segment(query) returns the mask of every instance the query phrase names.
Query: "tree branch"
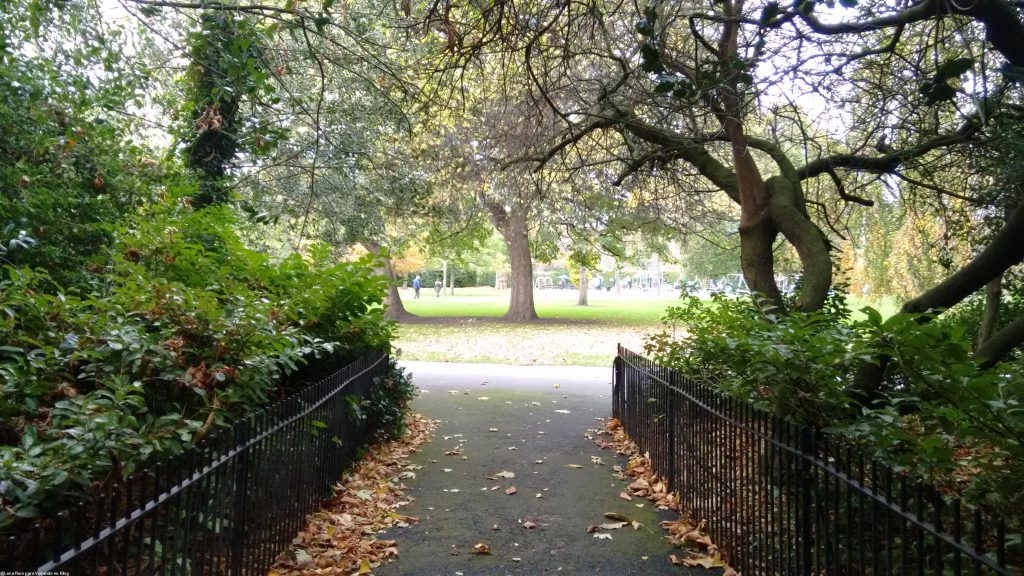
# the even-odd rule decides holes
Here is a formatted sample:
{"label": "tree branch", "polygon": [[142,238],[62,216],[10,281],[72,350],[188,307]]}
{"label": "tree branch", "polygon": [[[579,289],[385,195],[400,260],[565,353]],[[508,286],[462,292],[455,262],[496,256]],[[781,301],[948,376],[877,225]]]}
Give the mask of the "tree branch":
{"label": "tree branch", "polygon": [[845,201],[857,203],[869,207],[874,206],[874,202],[870,200],[853,195],[848,194],[842,181],[836,172],[830,169],[827,172],[832,180],[841,199],[845,200]]}
{"label": "tree branch", "polygon": [[931,310],[943,310],[952,306],[977,291],[1011,267],[1024,261],[1024,243],[1019,240],[1024,237],[1024,204],[1014,210],[1003,227],[986,247],[965,266],[945,280],[903,305],[901,312],[908,313],[921,313]]}
{"label": "tree branch", "polygon": [[1017,66],[1024,66],[1024,24],[1020,17],[1014,4],[1005,0],[971,0],[962,2],[945,0],[926,0],[894,14],[862,21],[829,23],[823,23],[811,14],[807,14],[797,11],[797,16],[816,33],[828,35],[857,34],[872,30],[878,30],[897,27],[949,14],[959,14],[971,17],[984,25],[987,39],[1009,62]]}
{"label": "tree branch", "polygon": [[1020,316],[1002,329],[991,336],[977,350],[975,355],[982,367],[987,368],[995,365],[1012,350],[1024,342],[1024,316]]}
{"label": "tree branch", "polygon": [[800,180],[810,179],[835,169],[842,168],[877,173],[892,173],[908,160],[919,157],[933,150],[962,143],[966,141],[980,131],[980,124],[969,119],[954,133],[937,136],[904,150],[891,152],[880,156],[867,156],[856,154],[837,154],[815,160],[798,169],[797,174]]}
{"label": "tree branch", "polygon": [[134,3],[148,6],[195,10],[219,10],[241,12],[268,12],[298,16],[302,15],[304,11],[263,4],[234,4],[223,2],[182,2],[170,0],[127,0]]}
{"label": "tree branch", "polygon": [[618,122],[612,118],[599,118],[576,132],[572,133],[554,146],[537,159],[539,164],[533,170],[534,173],[541,171],[552,158],[567,147],[577,142],[590,133],[600,129],[612,127]]}

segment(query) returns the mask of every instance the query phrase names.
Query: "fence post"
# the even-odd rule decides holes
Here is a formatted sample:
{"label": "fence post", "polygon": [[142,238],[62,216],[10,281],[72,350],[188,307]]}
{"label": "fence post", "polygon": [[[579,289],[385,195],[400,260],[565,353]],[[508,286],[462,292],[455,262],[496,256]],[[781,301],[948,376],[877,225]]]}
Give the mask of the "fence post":
{"label": "fence post", "polygon": [[812,555],[813,551],[812,532],[814,520],[811,513],[811,500],[814,490],[811,474],[811,465],[807,458],[816,457],[811,429],[807,427],[801,427],[799,433],[799,449],[798,462],[799,476],[796,483],[797,487],[799,508],[796,512],[796,532],[799,538],[798,551],[800,555],[798,562],[800,574],[810,576],[812,572]]}
{"label": "fence post", "polygon": [[[248,488],[248,450],[242,449],[235,458],[234,483],[234,501],[230,527],[231,531],[231,575],[238,576],[244,573],[244,559],[246,547],[246,520]],[[249,438],[250,424],[250,419],[246,418],[237,424],[234,447],[241,445]]]}
{"label": "fence post", "polygon": [[675,491],[676,483],[677,448],[676,443],[676,438],[677,414],[676,405],[678,397],[678,385],[679,377],[677,373],[674,369],[669,369],[669,382],[670,386],[667,392],[668,398],[668,443],[667,464],[668,472],[667,479],[669,486],[669,491]]}
{"label": "fence post", "polygon": [[620,350],[613,362],[613,376],[612,389],[613,408],[612,412],[613,418],[618,419],[621,423],[623,418],[622,411],[622,400],[624,385],[624,363]]}

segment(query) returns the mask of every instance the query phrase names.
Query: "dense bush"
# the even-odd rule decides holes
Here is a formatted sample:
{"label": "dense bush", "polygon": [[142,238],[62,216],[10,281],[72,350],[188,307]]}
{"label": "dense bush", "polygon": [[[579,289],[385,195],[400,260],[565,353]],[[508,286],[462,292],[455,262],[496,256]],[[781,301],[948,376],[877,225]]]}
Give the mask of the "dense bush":
{"label": "dense bush", "polygon": [[362,402],[361,410],[366,419],[366,423],[379,439],[392,439],[400,437],[405,431],[405,416],[408,410],[408,404],[416,396],[416,388],[412,381],[412,375],[397,364],[396,358],[390,357],[387,377],[375,379],[370,395]]}
{"label": "dense bush", "polygon": [[281,396],[282,378],[313,359],[335,367],[370,348],[387,346],[390,327],[382,318],[381,299],[385,286],[369,259],[337,264],[325,248],[312,249],[308,260],[294,254],[278,261],[244,247],[235,230],[240,224],[231,209],[219,206],[195,212],[177,201],[148,206],[137,219],[138,224],[118,234],[111,259],[84,275],[84,287],[64,288],[43,270],[7,267],[0,288],[0,456],[0,527],[12,521],[12,516],[36,516],[42,506],[87,490],[94,480],[113,474],[127,475],[150,456],[178,453],[216,425]]}
{"label": "dense bush", "polygon": [[[852,320],[842,295],[836,294],[819,313],[766,314],[749,299],[730,299],[717,295],[709,305],[686,295],[683,305],[669,309],[666,320],[674,329],[651,337],[646,348],[659,361],[679,369],[685,375],[712,383],[730,395],[751,401],[803,424],[815,425],[864,445],[882,460],[965,495],[968,499],[1003,506],[1024,507],[1024,361],[1017,359],[987,370],[978,366],[970,356],[970,339],[957,322],[939,321],[920,323],[914,316],[898,315],[884,321],[876,310],[865,308],[866,319]],[[851,387],[860,363],[874,361],[880,352],[892,356],[881,397],[873,402],[859,402],[860,395]]]}

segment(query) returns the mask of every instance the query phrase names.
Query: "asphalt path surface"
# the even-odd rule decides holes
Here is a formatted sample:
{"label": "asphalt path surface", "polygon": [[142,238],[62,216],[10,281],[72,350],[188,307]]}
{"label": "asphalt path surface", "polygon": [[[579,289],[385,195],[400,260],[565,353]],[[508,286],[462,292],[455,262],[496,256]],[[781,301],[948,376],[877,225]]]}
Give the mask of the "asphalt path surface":
{"label": "asphalt path surface", "polygon": [[[685,556],[686,552],[670,545],[657,523],[675,516],[642,499],[625,500],[619,496],[628,483],[614,478],[612,467],[627,462],[587,439],[610,418],[611,368],[516,366],[403,362],[422,394],[413,402],[413,410],[440,421],[430,442],[410,460],[420,467],[415,478],[405,481],[412,503],[401,511],[421,520],[408,528],[395,528],[378,538],[398,540],[399,558],[374,570],[374,574],[433,576],[568,574],[645,575],[720,574],[720,570],[689,569],[671,565],[669,554]],[[630,526],[602,532],[612,538],[595,538],[586,527],[611,522],[603,514],[613,511],[643,524],[637,531]],[[476,544],[487,545],[489,554],[474,554]]]}

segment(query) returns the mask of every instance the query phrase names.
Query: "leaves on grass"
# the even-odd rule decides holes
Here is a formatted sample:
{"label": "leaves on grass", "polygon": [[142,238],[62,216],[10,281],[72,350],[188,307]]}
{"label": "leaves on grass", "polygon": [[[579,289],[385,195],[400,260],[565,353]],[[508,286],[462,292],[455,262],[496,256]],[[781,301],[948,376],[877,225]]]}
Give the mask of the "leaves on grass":
{"label": "leaves on grass", "polygon": [[336,488],[334,496],[325,502],[321,509],[307,517],[307,524],[295,537],[289,550],[279,556],[270,570],[280,576],[295,576],[307,574],[338,576],[353,574],[368,574],[385,559],[399,555],[395,540],[376,540],[374,535],[390,527],[406,527],[419,521],[415,517],[398,514],[397,509],[408,503],[401,480],[410,476],[409,468],[417,469],[404,460],[426,441],[436,423],[419,415],[410,415],[407,420],[407,433],[399,439],[373,446]]}
{"label": "leaves on grass", "polygon": [[505,494],[508,495],[512,495],[517,493],[517,490],[514,485],[505,490]]}
{"label": "leaves on grass", "polygon": [[611,534],[596,532],[598,533],[593,533],[593,537],[599,539],[607,539],[609,540],[613,539]]}
{"label": "leaves on grass", "polygon": [[500,478],[505,478],[510,479],[515,477],[515,473],[508,471],[502,471],[489,476],[485,477],[490,480],[496,480]]}
{"label": "leaves on grass", "polygon": [[534,523],[530,521],[527,521],[522,524],[523,529],[524,528],[529,529],[533,529],[537,527],[538,526]]}
{"label": "leaves on grass", "polygon": [[484,543],[479,543],[473,546],[472,554],[480,555],[487,555],[491,553],[490,549],[488,545]]}
{"label": "leaves on grass", "polygon": [[574,464],[567,464],[566,466],[567,468],[576,469],[580,469],[584,467],[582,465]]}
{"label": "leaves on grass", "polygon": [[436,323],[402,326],[396,344],[403,352],[403,360],[437,360],[453,362],[475,361],[511,365],[569,365],[584,359],[588,365],[610,366],[616,347],[619,343],[632,349],[642,349],[646,338],[652,330],[660,329],[657,319],[651,318],[649,324],[626,326],[601,323],[591,324],[576,324],[570,332],[562,326],[530,323],[519,325],[490,322],[467,322],[463,319],[446,318]]}

